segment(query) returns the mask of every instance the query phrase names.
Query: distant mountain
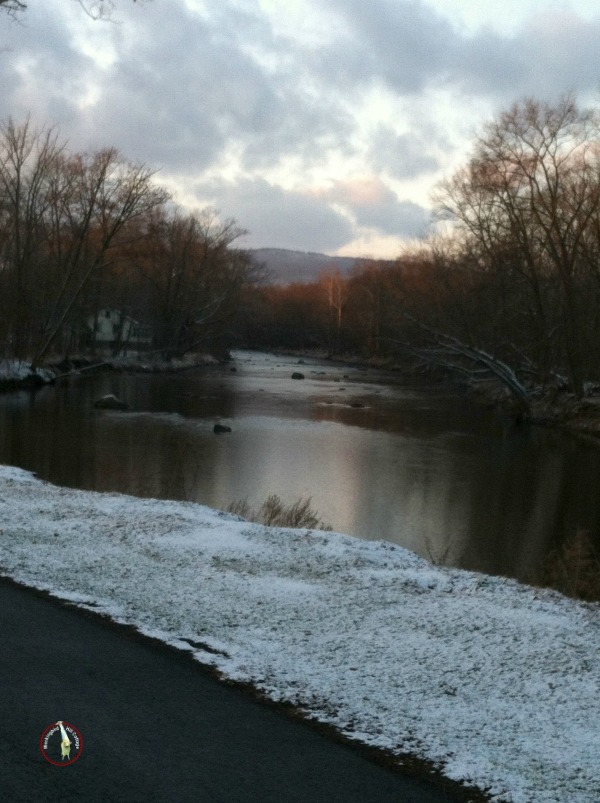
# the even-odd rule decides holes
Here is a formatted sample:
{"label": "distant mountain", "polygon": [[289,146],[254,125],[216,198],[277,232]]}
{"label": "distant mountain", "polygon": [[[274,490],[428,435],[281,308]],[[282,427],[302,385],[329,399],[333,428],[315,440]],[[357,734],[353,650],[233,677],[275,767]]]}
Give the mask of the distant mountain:
{"label": "distant mountain", "polygon": [[[272,248],[264,248],[262,249],[251,249],[250,253],[255,263],[264,265],[267,269],[271,282],[275,284],[309,283],[317,280],[322,272],[332,270],[338,270],[343,274],[347,274],[357,265],[366,260],[360,258],[328,256],[324,254]],[[393,265],[393,261],[376,260],[383,265]]]}

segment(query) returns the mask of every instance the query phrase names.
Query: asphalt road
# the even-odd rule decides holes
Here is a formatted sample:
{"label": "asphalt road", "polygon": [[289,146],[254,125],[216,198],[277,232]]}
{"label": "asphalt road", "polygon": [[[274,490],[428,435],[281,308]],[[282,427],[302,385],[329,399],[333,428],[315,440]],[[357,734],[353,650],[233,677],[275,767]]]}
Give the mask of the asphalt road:
{"label": "asphalt road", "polygon": [[[313,728],[255,700],[247,691],[218,681],[192,659],[96,617],[0,579],[0,798],[14,802],[69,801],[196,803],[440,803],[469,799],[437,783],[405,777],[368,760],[360,751],[323,736]],[[58,768],[46,761],[40,750],[40,738],[45,728],[60,719],[73,724],[82,734],[83,750],[76,763]]]}

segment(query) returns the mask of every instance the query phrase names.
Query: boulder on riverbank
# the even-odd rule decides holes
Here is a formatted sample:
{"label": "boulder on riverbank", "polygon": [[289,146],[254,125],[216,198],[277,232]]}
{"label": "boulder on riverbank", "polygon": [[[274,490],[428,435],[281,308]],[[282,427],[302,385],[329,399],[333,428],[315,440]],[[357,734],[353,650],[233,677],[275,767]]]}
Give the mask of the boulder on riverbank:
{"label": "boulder on riverbank", "polygon": [[96,409],[113,410],[129,410],[129,405],[125,402],[119,399],[113,394],[108,394],[98,399],[93,405]]}

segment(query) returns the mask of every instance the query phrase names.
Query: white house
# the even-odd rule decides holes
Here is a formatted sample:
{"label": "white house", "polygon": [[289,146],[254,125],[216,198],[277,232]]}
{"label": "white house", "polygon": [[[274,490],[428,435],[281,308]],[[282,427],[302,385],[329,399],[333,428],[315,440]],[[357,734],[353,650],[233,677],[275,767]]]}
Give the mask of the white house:
{"label": "white house", "polygon": [[138,351],[148,349],[152,343],[152,332],[151,327],[141,324],[120,310],[111,308],[103,308],[95,315],[88,318],[87,324],[92,337],[92,341],[96,346],[125,354],[129,351]]}

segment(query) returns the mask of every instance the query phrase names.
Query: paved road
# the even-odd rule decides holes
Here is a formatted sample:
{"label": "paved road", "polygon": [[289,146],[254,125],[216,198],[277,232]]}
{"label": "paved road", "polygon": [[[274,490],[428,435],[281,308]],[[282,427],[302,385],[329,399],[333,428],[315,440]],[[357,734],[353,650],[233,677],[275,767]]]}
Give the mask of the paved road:
{"label": "paved road", "polygon": [[[53,801],[187,803],[397,803],[445,803],[465,799],[427,781],[412,780],[370,762],[359,751],[324,737],[309,726],[255,701],[246,691],[220,683],[193,660],[89,614],[58,603],[2,579],[0,589],[0,796],[11,803]],[[60,718],[78,727],[84,739],[81,757],[70,766],[56,767],[44,760],[38,745],[43,730]]]}

